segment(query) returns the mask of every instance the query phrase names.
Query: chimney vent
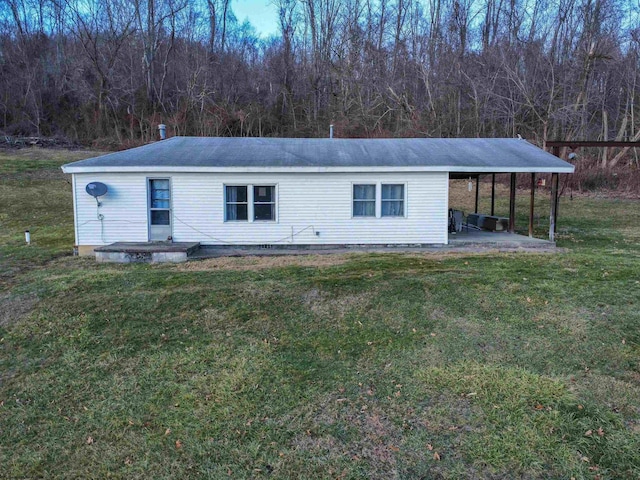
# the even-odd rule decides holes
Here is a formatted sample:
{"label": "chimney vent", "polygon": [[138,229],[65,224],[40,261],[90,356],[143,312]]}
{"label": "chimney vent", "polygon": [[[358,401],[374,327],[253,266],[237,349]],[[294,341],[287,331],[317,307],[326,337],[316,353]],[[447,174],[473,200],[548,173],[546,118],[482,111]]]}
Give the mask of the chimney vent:
{"label": "chimney vent", "polygon": [[330,133],[329,138],[332,139],[333,139],[334,135],[334,126],[332,123],[330,126]]}
{"label": "chimney vent", "polygon": [[166,125],[164,124],[159,124],[158,127],[160,138],[160,140],[162,140],[166,139]]}

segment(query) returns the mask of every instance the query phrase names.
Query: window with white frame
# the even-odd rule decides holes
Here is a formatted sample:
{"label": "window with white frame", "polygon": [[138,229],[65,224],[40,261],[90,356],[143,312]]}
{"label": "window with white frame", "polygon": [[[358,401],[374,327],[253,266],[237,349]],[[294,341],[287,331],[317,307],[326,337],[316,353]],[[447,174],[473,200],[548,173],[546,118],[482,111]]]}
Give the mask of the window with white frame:
{"label": "window with white frame", "polygon": [[376,184],[353,184],[353,217],[376,217]]}
{"label": "window with white frame", "polygon": [[253,217],[255,221],[271,220],[271,221],[275,220],[275,186],[253,186],[253,199],[254,215]]}
{"label": "window with white frame", "polygon": [[225,219],[228,221],[248,221],[248,205],[247,186],[226,186],[225,201]]}
{"label": "window with white frame", "polygon": [[276,221],[276,186],[272,185],[225,185],[225,221]]}
{"label": "window with white frame", "polygon": [[404,216],[404,184],[382,184],[381,193],[381,216]]}

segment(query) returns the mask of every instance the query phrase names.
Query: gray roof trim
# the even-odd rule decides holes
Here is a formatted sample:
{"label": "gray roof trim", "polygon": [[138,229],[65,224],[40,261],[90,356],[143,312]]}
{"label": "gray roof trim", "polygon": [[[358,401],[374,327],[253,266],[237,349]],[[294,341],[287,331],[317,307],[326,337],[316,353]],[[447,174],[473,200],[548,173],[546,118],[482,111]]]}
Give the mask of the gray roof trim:
{"label": "gray roof trim", "polygon": [[566,173],[573,173],[575,169],[566,167],[540,168],[531,169],[526,167],[518,168],[514,167],[496,168],[471,166],[467,167],[449,167],[445,166],[435,167],[76,167],[71,164],[63,166],[64,173],[192,173],[337,173],[360,172],[383,172],[387,173],[398,172],[444,172],[467,173]]}
{"label": "gray roof trim", "polygon": [[457,139],[435,138],[389,139],[248,138],[218,137],[175,137],[136,148],[68,164],[62,167],[65,173],[116,172],[134,171],[139,172],[179,171],[188,172],[286,172],[429,171],[501,173],[506,172],[547,172],[572,173],[574,169],[572,165],[523,140],[517,139]]}

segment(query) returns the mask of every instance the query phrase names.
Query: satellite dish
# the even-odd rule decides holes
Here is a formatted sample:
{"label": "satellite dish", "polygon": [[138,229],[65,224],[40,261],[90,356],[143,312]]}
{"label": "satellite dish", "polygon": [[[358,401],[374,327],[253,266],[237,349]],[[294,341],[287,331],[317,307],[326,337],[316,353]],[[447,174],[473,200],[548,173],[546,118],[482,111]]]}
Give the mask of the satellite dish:
{"label": "satellite dish", "polygon": [[106,194],[108,190],[107,186],[103,183],[99,182],[92,182],[86,185],[86,192],[90,195],[96,198]]}

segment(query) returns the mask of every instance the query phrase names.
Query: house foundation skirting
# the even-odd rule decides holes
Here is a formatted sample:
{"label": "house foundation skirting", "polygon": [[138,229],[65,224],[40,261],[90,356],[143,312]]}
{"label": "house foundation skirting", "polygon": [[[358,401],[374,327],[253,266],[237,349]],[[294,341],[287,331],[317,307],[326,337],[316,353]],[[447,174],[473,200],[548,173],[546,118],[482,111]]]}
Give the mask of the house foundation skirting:
{"label": "house foundation skirting", "polygon": [[186,251],[184,252],[95,252],[96,261],[100,263],[182,263],[187,261],[188,255]]}
{"label": "house foundation skirting", "polygon": [[93,251],[101,245],[80,245],[75,247],[75,252],[76,252],[78,256],[93,256],[95,252]]}
{"label": "house foundation skirting", "polygon": [[102,263],[179,263],[186,262],[189,256],[196,252],[200,247],[199,242],[117,242],[113,244],[99,247],[94,249],[96,261]]}

